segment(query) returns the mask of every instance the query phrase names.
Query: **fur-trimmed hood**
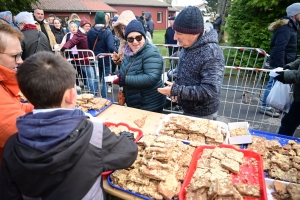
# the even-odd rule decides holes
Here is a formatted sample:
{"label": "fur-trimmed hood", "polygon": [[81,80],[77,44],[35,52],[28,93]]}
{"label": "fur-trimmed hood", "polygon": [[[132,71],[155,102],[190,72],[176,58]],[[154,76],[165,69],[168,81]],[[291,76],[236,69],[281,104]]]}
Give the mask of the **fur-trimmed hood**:
{"label": "fur-trimmed hood", "polygon": [[113,28],[117,37],[120,39],[123,39],[123,34],[121,28],[120,24],[121,25],[127,26],[129,23],[131,21],[135,19],[136,19],[136,18],[133,12],[129,10],[126,10],[122,12],[118,18],[118,20],[114,23]]}
{"label": "fur-trimmed hood", "polygon": [[295,29],[296,30],[298,29],[299,25],[297,21],[292,17],[286,17],[288,16],[284,17],[272,23],[268,26],[268,30],[271,31],[275,31],[279,28],[285,25],[287,25]]}

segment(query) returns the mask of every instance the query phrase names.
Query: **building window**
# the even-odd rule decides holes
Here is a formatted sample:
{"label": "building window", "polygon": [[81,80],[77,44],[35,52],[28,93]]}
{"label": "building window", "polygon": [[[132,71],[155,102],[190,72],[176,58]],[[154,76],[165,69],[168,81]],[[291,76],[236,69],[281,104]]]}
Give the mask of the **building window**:
{"label": "building window", "polygon": [[162,12],[157,12],[157,23],[162,23]]}

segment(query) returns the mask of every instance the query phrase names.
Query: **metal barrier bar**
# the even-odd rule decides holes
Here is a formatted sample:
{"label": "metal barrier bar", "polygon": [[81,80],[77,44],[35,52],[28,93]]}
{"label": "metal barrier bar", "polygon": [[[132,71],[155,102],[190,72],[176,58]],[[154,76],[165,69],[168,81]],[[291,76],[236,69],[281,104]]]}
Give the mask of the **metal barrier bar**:
{"label": "metal barrier bar", "polygon": [[99,90],[100,86],[99,81],[99,73],[97,69],[98,68],[93,51],[89,50],[81,50],[77,49],[79,50],[65,50],[63,55],[66,59],[66,60],[72,64],[77,71],[76,81],[77,89],[78,93],[91,93],[97,96],[99,95]]}

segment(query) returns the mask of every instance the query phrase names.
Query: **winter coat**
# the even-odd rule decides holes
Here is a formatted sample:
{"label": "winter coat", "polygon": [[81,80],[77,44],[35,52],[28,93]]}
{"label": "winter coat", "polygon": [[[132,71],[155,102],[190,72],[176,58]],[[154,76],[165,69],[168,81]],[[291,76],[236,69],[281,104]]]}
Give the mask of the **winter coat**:
{"label": "winter coat", "polygon": [[[47,35],[46,35],[49,41],[50,45],[50,46],[53,50],[55,44],[56,44],[55,36],[54,36],[48,23],[44,20],[43,19],[43,24],[46,31]],[[38,30],[41,31],[42,31],[41,28],[41,24],[36,21],[35,24],[36,25]]]}
{"label": "winter coat", "polygon": [[219,30],[220,30],[221,25],[222,21],[221,17],[217,17],[213,24],[214,29]]}
{"label": "winter coat", "polygon": [[[86,51],[79,51],[82,50],[89,50],[88,46],[87,35],[85,34],[83,29],[80,29],[73,37],[64,44],[63,48],[67,49],[71,49],[72,48],[76,45],[78,52],[78,58],[86,58],[94,55]],[[90,64],[89,60],[79,60],[79,64],[83,66],[89,66],[91,63]]]}
{"label": "winter coat", "polygon": [[174,40],[174,36],[175,32],[172,27],[168,27],[166,30],[165,37],[165,44],[177,44],[177,40]]}
{"label": "winter coat", "polygon": [[[25,38],[22,42],[21,44],[23,52],[22,55],[22,59],[24,60],[35,53],[39,52],[40,51],[52,51],[52,49],[46,36],[43,32],[36,30],[30,29],[26,29],[28,30],[23,30],[21,31],[23,34]],[[38,44],[39,42],[39,46]]]}
{"label": "winter coat", "polygon": [[20,103],[20,90],[17,81],[16,76],[16,72],[1,65],[0,66],[0,109],[2,114],[0,116],[0,163],[1,161],[3,148],[6,141],[11,135],[17,132],[16,121],[17,117],[24,115],[24,114],[33,110],[33,105],[26,103]]}
{"label": "winter coat", "polygon": [[182,48],[179,60],[177,78],[171,89],[171,96],[178,96],[178,102],[182,107],[184,112],[188,114],[200,116],[208,116],[218,111],[220,101],[221,87],[223,79],[224,65],[224,59],[222,51],[218,44],[218,37],[215,30],[211,30],[200,37],[188,48]]}
{"label": "winter coat", "polygon": [[[161,76],[163,68],[163,60],[161,55],[157,47],[149,43],[147,39],[144,45],[136,54],[130,55],[125,55],[121,65],[120,72],[121,77],[123,85],[123,90],[125,95],[125,99],[127,106],[150,111],[155,111],[163,108],[165,103],[166,97],[160,93],[159,93],[157,89],[163,87]],[[130,48],[127,44],[125,52]]]}
{"label": "winter coat", "polygon": [[63,40],[65,33],[63,29],[61,28],[62,29],[57,29],[53,26],[51,29],[53,34],[54,34],[55,38],[57,44],[61,44],[62,40]]}
{"label": "winter coat", "polygon": [[293,92],[293,96],[295,101],[300,101],[300,58],[299,58],[293,62],[287,64],[289,67],[290,65],[290,70],[284,72],[284,82],[290,84],[294,84]]}
{"label": "winter coat", "polygon": [[298,25],[292,19],[288,17],[284,17],[284,18],[270,24],[268,28],[268,30],[273,31],[275,31],[274,32],[271,39],[271,43],[270,66],[273,68],[281,67],[285,66],[285,64],[295,61],[297,55],[298,35]]}
{"label": "winter coat", "polygon": [[[101,53],[111,53],[116,52],[117,54],[117,49],[114,44],[114,38],[111,31],[108,29],[102,29],[99,27],[94,27],[87,33],[88,35],[88,46],[90,50],[92,50],[94,46],[96,40],[98,36],[98,38],[97,42],[95,46],[94,53],[96,56]],[[103,58],[99,58],[98,66],[100,71],[101,71],[101,76],[104,67],[107,69],[110,64],[110,59],[107,55]],[[103,64],[103,60],[104,58],[104,65]]]}
{"label": "winter coat", "polygon": [[[17,120],[17,124],[19,132],[8,139],[3,152],[3,162],[1,167],[0,186],[0,199],[4,200],[11,199],[55,200],[59,199],[70,200],[82,199],[86,200],[94,199],[100,200],[105,199],[103,192],[102,179],[102,172],[105,171],[121,169],[130,167],[137,157],[138,150],[136,145],[133,140],[129,140],[125,135],[117,136],[101,123],[97,122],[92,122],[86,119],[83,112],[79,110],[66,110],[60,109],[49,112],[42,112],[34,114],[31,113]],[[80,116],[77,112],[81,112]]]}
{"label": "winter coat", "polygon": [[127,42],[124,38],[124,37],[123,33],[121,29],[121,25],[127,26],[132,20],[136,19],[136,18],[132,11],[128,10],[124,11],[123,11],[118,18],[118,20],[114,23],[113,28],[117,37],[119,38],[120,42],[119,48],[118,51],[118,55],[119,53],[122,58],[124,54],[124,48],[127,43]]}

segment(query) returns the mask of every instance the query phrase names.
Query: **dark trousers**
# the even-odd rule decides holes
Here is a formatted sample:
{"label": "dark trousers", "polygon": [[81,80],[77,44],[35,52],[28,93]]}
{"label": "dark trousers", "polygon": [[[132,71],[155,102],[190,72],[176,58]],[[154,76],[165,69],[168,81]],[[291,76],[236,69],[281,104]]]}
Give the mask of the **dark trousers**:
{"label": "dark trousers", "polygon": [[279,129],[278,134],[286,135],[289,136],[293,136],[294,133],[297,128],[300,124],[300,102],[298,101],[293,101],[290,108],[289,112],[283,117],[281,121],[281,125]]}

